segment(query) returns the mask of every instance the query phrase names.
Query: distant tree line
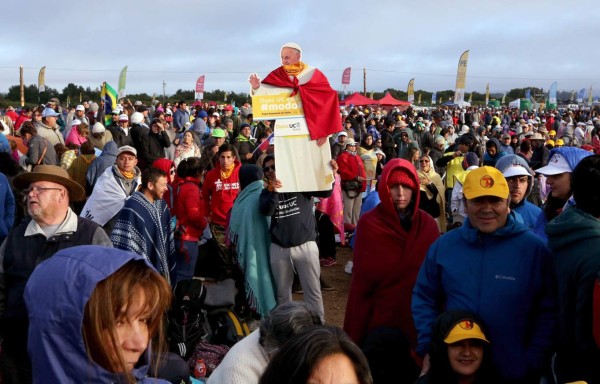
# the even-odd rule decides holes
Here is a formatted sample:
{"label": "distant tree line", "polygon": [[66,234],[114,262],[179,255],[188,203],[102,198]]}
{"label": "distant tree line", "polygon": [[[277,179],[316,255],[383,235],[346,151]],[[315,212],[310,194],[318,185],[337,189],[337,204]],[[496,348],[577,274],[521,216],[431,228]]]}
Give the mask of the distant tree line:
{"label": "distant tree line", "polygon": [[[72,107],[84,100],[91,100],[96,101],[100,100],[100,88],[93,89],[89,86],[85,88],[70,82],[62,91],[46,86],[45,92],[39,92],[37,85],[32,84],[24,86],[25,104],[29,106],[33,106],[47,102],[51,97],[56,97],[60,100],[63,107],[67,105],[67,99]],[[218,89],[210,92],[205,92],[203,102],[216,102],[220,104],[235,102],[238,106],[251,99],[247,93],[238,93]],[[510,89],[506,94],[506,103],[519,98],[524,98],[529,88],[532,98],[539,102],[545,100],[547,93],[543,89],[532,87]],[[154,95],[155,99],[164,102],[173,102],[181,100],[192,102],[195,97],[195,91],[179,89],[174,93],[163,98],[163,95]],[[0,107],[11,105],[16,106],[20,104],[20,88],[17,84],[8,88],[8,93],[0,96]],[[367,97],[371,97],[377,100],[383,98],[388,91],[395,99],[407,101],[408,96],[406,91],[389,88],[381,92],[367,92]],[[415,104],[421,94],[421,105],[431,105],[432,91],[415,90]],[[564,91],[557,92],[558,103],[568,103],[575,102],[574,92]],[[153,96],[145,93],[139,94],[128,94],[127,98],[132,101],[139,100],[148,105],[152,102]],[[437,91],[437,104],[451,100],[454,96],[454,90]],[[485,101],[485,93],[472,92],[472,101],[474,105],[483,105]],[[504,95],[500,93],[490,93],[490,100],[495,99],[501,101]],[[467,92],[465,96],[465,101],[469,100],[471,93]],[[350,96],[352,92],[346,92],[344,96]]]}

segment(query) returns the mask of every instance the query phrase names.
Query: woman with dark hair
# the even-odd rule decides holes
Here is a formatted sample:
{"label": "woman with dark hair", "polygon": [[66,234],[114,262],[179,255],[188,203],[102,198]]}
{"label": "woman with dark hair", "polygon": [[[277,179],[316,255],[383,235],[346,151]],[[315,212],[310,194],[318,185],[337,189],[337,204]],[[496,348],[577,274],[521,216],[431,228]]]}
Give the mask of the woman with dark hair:
{"label": "woman with dark hair", "polygon": [[419,163],[418,175],[420,183],[420,199],[419,208],[430,214],[435,219],[441,234],[446,232],[445,207],[445,186],[439,174],[435,172],[432,159],[425,154],[420,156]]}
{"label": "woman with dark hair", "polygon": [[[134,253],[101,246],[77,246],[60,251],[39,265],[30,277],[24,293],[30,320],[28,346],[31,358],[34,383],[48,382],[145,383],[167,383],[163,380],[147,378],[150,366],[158,367],[164,348],[165,313],[170,305],[172,294],[169,284],[143,257]],[[71,280],[74,285],[64,283]]]}
{"label": "woman with dark hair", "polygon": [[57,165],[57,155],[55,150],[48,140],[42,137],[37,134],[37,129],[31,121],[26,121],[21,127],[21,135],[23,142],[28,148],[27,156],[22,158],[21,166],[26,166],[28,165],[34,167],[40,164],[53,165]]}
{"label": "woman with dark hair", "polygon": [[564,147],[553,149],[550,153],[550,159],[547,166],[535,170],[537,174],[545,175],[546,179],[545,182],[547,195],[542,209],[543,211],[538,218],[533,229],[534,233],[543,239],[547,241],[547,235],[545,231],[546,224],[559,215],[560,215],[565,207],[572,205],[571,174],[579,162],[584,158],[592,155],[592,153],[576,147]]}
{"label": "woman with dark hair", "polygon": [[198,243],[207,224],[205,216],[203,199],[200,186],[200,179],[203,171],[200,159],[196,157],[191,157],[182,160],[177,168],[177,177],[182,180],[177,187],[179,191],[175,200],[174,210],[174,214],[177,218],[177,228],[175,234],[175,243],[177,255],[176,272],[176,282],[193,278],[198,256]]}
{"label": "woman with dark hair", "polygon": [[441,313],[436,320],[432,327],[431,344],[429,355],[430,359],[430,367],[427,373],[419,378],[416,384],[477,384],[500,383],[491,365],[491,359],[490,342],[487,338],[485,329],[482,323],[476,315],[469,312],[458,310]]}
{"label": "woman with dark hair", "polygon": [[372,384],[373,382],[367,361],[363,353],[339,327],[322,325],[312,327],[288,340],[271,361],[261,378],[258,384],[295,384],[318,383]]}
{"label": "woman with dark hair", "polygon": [[180,143],[176,146],[174,154],[174,160],[176,168],[182,160],[192,157],[200,157],[201,153],[200,149],[194,142],[194,137],[193,132],[189,130],[183,133]]}
{"label": "woman with dark hair", "polygon": [[176,167],[173,161],[166,158],[161,158],[156,160],[152,163],[152,167],[157,168],[165,172],[167,176],[167,191],[163,195],[163,199],[166,203],[172,216],[175,216],[174,211],[175,200],[176,196],[176,185],[180,183],[181,179],[176,175]]}
{"label": "woman with dark hair", "polygon": [[376,154],[376,149],[374,139],[371,134],[365,134],[358,149],[358,154],[363,162],[366,176],[366,182],[367,188],[364,194],[364,196],[368,195],[375,187],[377,176],[377,167],[379,163],[378,158]]}

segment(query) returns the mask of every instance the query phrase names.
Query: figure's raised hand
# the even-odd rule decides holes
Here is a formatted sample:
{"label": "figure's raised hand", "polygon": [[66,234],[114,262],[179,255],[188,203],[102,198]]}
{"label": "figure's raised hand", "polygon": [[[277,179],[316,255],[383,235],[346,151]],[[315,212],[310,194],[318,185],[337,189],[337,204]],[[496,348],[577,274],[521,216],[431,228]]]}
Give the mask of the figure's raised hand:
{"label": "figure's raised hand", "polygon": [[259,88],[260,86],[260,80],[261,80],[256,73],[254,73],[249,76],[249,83],[250,83],[253,90],[255,90]]}

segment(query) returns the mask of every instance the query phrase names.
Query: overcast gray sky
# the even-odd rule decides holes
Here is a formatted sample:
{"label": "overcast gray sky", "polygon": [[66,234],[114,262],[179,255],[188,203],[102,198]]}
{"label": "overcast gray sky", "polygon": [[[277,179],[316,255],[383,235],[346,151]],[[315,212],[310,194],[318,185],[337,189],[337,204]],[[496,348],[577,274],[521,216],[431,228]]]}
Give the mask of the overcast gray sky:
{"label": "overcast gray sky", "polygon": [[35,0],[1,0],[3,41],[0,45],[0,92],[6,92],[9,86],[18,84],[18,66],[25,66],[25,84],[37,84],[38,69],[46,65],[46,85],[61,90],[69,82],[94,88],[105,80],[116,89],[120,70],[128,64],[127,91],[162,94],[162,81],[166,82],[166,92],[171,95],[178,89],[193,89],[199,75],[206,74],[206,90],[248,91],[248,74],[255,71],[262,77],[279,65],[279,48],[284,42],[295,41],[303,47],[303,61],[322,70],[336,89],[341,89],[341,78],[344,67],[352,67],[350,90],[363,90],[363,68],[367,68],[367,91],[381,91],[389,87],[405,90],[410,79],[415,77],[415,90],[439,90],[454,89],[458,59],[465,50],[470,50],[466,86],[467,92],[485,92],[486,83],[490,83],[490,92],[503,92],[512,88],[534,86],[547,90],[553,81],[558,81],[558,90],[577,90],[594,86],[594,95],[600,95],[600,51],[597,46],[600,35],[600,4],[592,0],[553,1],[504,1],[492,0],[474,1],[324,0],[283,1],[265,0],[246,1],[194,0],[165,1],[147,0],[109,0],[97,1],[61,0],[54,2]]}

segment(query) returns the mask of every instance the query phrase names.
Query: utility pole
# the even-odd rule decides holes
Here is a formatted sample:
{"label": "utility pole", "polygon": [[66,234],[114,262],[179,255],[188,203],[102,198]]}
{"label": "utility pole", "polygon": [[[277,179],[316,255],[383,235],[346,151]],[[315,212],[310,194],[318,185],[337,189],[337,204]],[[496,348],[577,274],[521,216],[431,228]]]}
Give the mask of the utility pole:
{"label": "utility pole", "polygon": [[363,93],[365,97],[367,96],[366,85],[366,68],[363,68]]}
{"label": "utility pole", "polygon": [[166,83],[163,79],[163,84],[162,82],[163,88],[163,103],[165,103],[166,97]]}

